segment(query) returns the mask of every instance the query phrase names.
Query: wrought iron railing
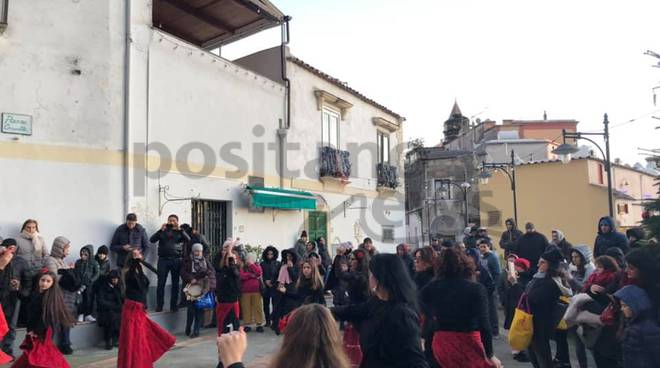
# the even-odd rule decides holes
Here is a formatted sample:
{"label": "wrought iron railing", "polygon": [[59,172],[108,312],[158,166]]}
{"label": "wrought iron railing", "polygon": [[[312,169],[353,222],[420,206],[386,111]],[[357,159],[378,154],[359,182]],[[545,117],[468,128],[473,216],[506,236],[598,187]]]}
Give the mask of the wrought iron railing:
{"label": "wrought iron railing", "polygon": [[377,187],[385,187],[395,189],[399,186],[399,183],[397,173],[397,167],[393,166],[386,163],[378,163],[377,166]]}
{"label": "wrought iron railing", "polygon": [[338,150],[328,146],[320,148],[320,177],[330,177],[339,178],[345,180],[349,178],[351,172],[350,153],[347,151]]}

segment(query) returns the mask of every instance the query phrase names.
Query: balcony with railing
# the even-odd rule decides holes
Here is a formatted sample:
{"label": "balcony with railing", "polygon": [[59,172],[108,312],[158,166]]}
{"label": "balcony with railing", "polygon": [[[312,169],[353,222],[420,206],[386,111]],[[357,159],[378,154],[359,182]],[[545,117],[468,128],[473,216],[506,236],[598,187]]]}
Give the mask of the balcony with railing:
{"label": "balcony with railing", "polygon": [[349,179],[351,171],[350,152],[339,150],[329,146],[321,147],[320,154],[320,176],[321,180],[334,180],[339,181],[345,184],[349,183],[348,179]]}
{"label": "balcony with railing", "polygon": [[382,190],[388,190],[395,191],[399,185],[399,182],[397,172],[397,168],[387,163],[378,163],[377,166],[377,189]]}

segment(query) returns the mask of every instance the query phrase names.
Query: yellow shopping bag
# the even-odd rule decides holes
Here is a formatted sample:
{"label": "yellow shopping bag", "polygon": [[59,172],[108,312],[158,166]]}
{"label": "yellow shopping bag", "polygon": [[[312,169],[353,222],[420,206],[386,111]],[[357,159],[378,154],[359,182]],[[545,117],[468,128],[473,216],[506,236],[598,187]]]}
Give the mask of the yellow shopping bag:
{"label": "yellow shopping bag", "polygon": [[531,313],[527,299],[527,295],[523,294],[515,311],[508,336],[508,341],[512,349],[513,350],[522,351],[528,348],[531,343],[533,334],[533,316]]}
{"label": "yellow shopping bag", "polygon": [[568,326],[566,322],[563,318],[563,317],[570,302],[570,298],[566,296],[560,296],[558,306],[561,315],[561,319],[558,324],[557,327],[558,330],[567,330]]}

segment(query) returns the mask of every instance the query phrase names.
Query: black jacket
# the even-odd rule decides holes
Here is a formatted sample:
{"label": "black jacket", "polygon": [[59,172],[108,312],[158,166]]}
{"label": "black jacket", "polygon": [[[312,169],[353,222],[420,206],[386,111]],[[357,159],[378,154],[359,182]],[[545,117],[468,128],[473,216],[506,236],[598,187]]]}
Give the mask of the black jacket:
{"label": "black jacket", "polygon": [[235,265],[229,266],[222,267],[216,270],[216,296],[219,303],[233,303],[238,301],[241,295],[240,286],[240,272],[238,266]]}
{"label": "black jacket", "polygon": [[460,278],[453,279],[435,280],[429,283],[421,292],[423,308],[430,310],[435,330],[436,331],[468,332],[479,331],[486,354],[489,358],[493,356],[492,333],[490,326],[487,291],[481,284]]}
{"label": "black jacket", "polygon": [[141,265],[156,273],[157,271],[153,266],[148,263],[141,260],[133,260],[125,276],[125,298],[134,301],[147,305],[146,304],[150,281],[144,273],[143,267],[138,267]]}
{"label": "black jacket", "polygon": [[363,359],[360,368],[425,368],[429,367],[421,348],[421,340],[419,319],[417,313],[406,304],[383,301],[372,296],[366,303],[331,308],[337,319],[349,321],[357,327],[360,337],[360,344],[363,355]]}
{"label": "black jacket", "polygon": [[111,266],[108,257],[107,259],[107,256],[105,260],[101,260],[97,257],[95,257],[95,259],[99,266],[99,277],[107,276],[111,270]]}
{"label": "black jacket", "polygon": [[133,229],[129,229],[126,224],[121,224],[115,231],[111,241],[110,250],[117,254],[117,260],[116,258],[117,266],[121,268],[124,266],[124,261],[129,251],[124,250],[123,246],[128,244],[136,248],[140,248],[145,257],[150,245],[145,229],[138,223]]}
{"label": "black jacket", "polygon": [[328,248],[326,243],[317,242],[317,244],[318,252],[321,258],[321,263],[327,270],[331,264],[332,259],[331,258],[329,254]]}
{"label": "black jacket", "polygon": [[350,271],[342,274],[341,277],[342,280],[346,281],[350,304],[357,304],[361,303],[366,302],[369,296],[369,292],[368,275],[366,272],[358,272]]}
{"label": "black jacket", "polygon": [[500,247],[504,250],[507,255],[512,252],[516,251],[516,245],[518,241],[523,234],[521,231],[516,228],[503,232],[499,241]]}
{"label": "black jacket", "polygon": [[96,293],[97,310],[98,314],[97,321],[98,325],[103,327],[108,326],[119,326],[121,319],[121,314],[124,297],[120,285],[114,286],[111,283],[108,277],[104,276],[99,281]]}
{"label": "black jacket", "polygon": [[285,296],[292,298],[297,301],[298,306],[302,305],[311,304],[317,304],[326,305],[323,287],[317,290],[313,290],[311,287],[311,282],[303,280],[300,285],[301,286],[296,288],[297,282],[292,283],[287,285],[286,289]]}
{"label": "black jacket", "polygon": [[610,232],[606,233],[602,233],[599,226],[597,238],[595,239],[594,250],[594,257],[605,255],[608,249],[614,247],[620,248],[624,254],[628,253],[629,247],[628,240],[625,235],[617,231],[616,230],[614,221],[609,217],[603,217],[599,220],[599,224],[602,222],[607,222],[610,227]]}
{"label": "black jacket", "polygon": [[[4,270],[0,270],[0,303],[4,309],[9,310],[9,305],[13,305],[17,301],[19,297],[23,298],[27,298],[30,296],[32,285],[31,269],[26,260],[18,256],[14,256],[9,264],[5,268]],[[19,290],[12,290],[10,283],[13,278],[19,281]]]}
{"label": "black jacket", "polygon": [[521,236],[516,245],[513,252],[521,258],[527,259],[530,263],[533,270],[535,270],[541,256],[549,244],[547,238],[542,234],[538,232],[533,232],[531,233],[526,233]]}
{"label": "black jacket", "polygon": [[533,316],[534,334],[540,334],[549,338],[556,327],[554,319],[554,314],[561,292],[558,286],[553,279],[549,277],[543,278],[533,278],[528,285],[527,290],[529,306]]}
{"label": "black jacket", "polygon": [[417,290],[420,291],[429,283],[431,282],[434,277],[434,272],[433,268],[429,268],[428,270],[420,272],[416,272],[413,277],[413,279],[417,287]]}
{"label": "black jacket", "polygon": [[75,262],[75,270],[78,274],[80,278],[83,286],[90,287],[98,278],[100,274],[99,265],[94,258],[93,245],[85,245],[81,250],[81,254],[83,249],[87,250],[89,255],[88,259],[84,261],[85,260],[80,259]]}
{"label": "black jacket", "polygon": [[166,229],[164,230],[160,229],[149,239],[153,243],[158,243],[158,256],[164,258],[182,258],[183,252],[183,244],[190,241],[189,236],[182,230]]}
{"label": "black jacket", "polygon": [[43,319],[43,294],[37,291],[36,291],[31,294],[27,308],[27,323],[26,328],[27,332],[32,332],[42,338],[46,336],[46,331],[49,326],[46,325]]}

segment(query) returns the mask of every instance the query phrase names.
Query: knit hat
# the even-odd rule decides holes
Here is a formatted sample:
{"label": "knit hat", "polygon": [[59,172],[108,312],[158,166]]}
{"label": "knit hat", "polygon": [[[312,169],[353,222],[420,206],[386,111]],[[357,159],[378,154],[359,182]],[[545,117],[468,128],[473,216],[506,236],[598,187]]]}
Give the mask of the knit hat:
{"label": "knit hat", "polygon": [[535,229],[535,227],[533,223],[529,222],[527,224],[526,222],[525,229],[527,230],[531,230]]}
{"label": "knit hat", "polygon": [[615,292],[614,296],[625,303],[633,312],[634,316],[638,316],[649,312],[653,309],[653,305],[647,293],[643,289],[638,286],[634,285],[628,285]]}
{"label": "knit hat", "polygon": [[564,258],[561,252],[558,247],[554,246],[549,246],[546,250],[541,256],[541,260],[542,259],[549,263],[550,267],[554,269],[558,268],[560,263]]}
{"label": "knit hat", "polygon": [[530,268],[530,263],[527,259],[521,258],[517,258],[514,262],[514,266],[518,267],[524,270],[524,271],[528,271]]}
{"label": "knit hat", "polygon": [[303,237],[308,237],[306,230],[304,230],[301,232],[301,237],[300,235],[301,239]]}
{"label": "knit hat", "polygon": [[103,245],[99,247],[97,251],[97,254],[103,254],[107,255],[109,254],[109,250],[107,246],[105,245]]}
{"label": "knit hat", "polygon": [[17,243],[15,239],[11,238],[7,238],[7,239],[2,240],[1,246],[5,247],[16,246],[17,246]]}
{"label": "knit hat", "polygon": [[199,251],[203,251],[203,245],[199,243],[196,243],[192,245],[192,252]]}

